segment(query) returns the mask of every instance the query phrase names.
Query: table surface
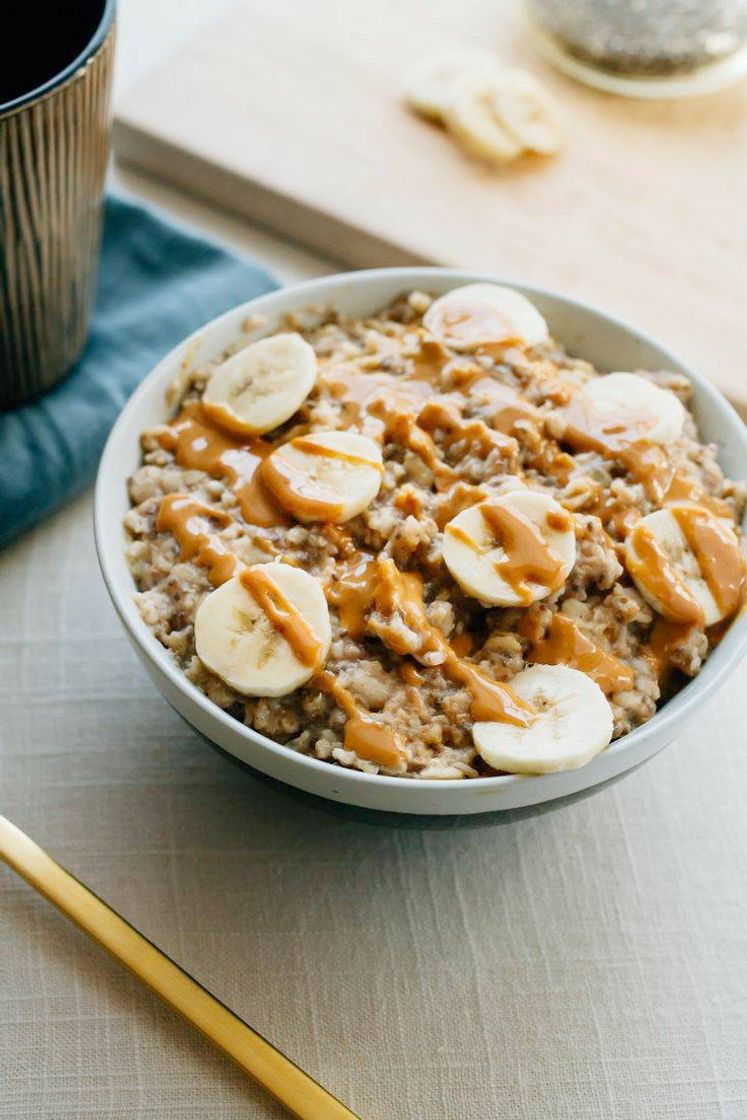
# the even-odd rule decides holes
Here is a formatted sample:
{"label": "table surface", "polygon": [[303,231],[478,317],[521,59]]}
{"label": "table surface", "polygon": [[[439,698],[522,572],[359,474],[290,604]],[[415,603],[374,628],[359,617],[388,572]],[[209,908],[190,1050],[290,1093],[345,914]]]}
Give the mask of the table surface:
{"label": "table surface", "polygon": [[[87,494],[0,556],[0,771],[1,809],[176,960],[368,1120],[598,1120],[743,1120],[747,1115],[747,699],[742,668],[669,750],[616,786],[574,806],[516,824],[461,831],[409,831],[346,821],[297,804],[211,751],[169,710],[131,653],[98,576],[91,532],[91,495]],[[278,1107],[10,873],[0,873],[0,1116],[14,1120],[280,1118]],[[335,266],[134,175],[114,174],[120,184],[269,263],[284,281],[320,274]],[[218,0],[124,0],[121,7],[119,88],[220,6]]]}

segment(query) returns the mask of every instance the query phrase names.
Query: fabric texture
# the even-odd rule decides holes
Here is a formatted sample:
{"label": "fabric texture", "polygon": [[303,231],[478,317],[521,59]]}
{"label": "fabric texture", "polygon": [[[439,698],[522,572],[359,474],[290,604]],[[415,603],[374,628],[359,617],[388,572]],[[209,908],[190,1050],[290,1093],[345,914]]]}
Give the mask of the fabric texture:
{"label": "fabric texture", "polygon": [[[364,1120],[745,1120],[747,1116],[747,692],[741,667],[668,749],[624,780],[576,804],[533,819],[474,830],[416,831],[359,823],[304,806],[258,780],[198,738],[159,695],[130,647],[102,585],[91,540],[91,496],[85,495],[0,556],[0,809],[214,993],[341,1098]],[[283,1120],[282,1109],[21,880],[0,865],[0,1119],[5,1120]]]}
{"label": "fabric texture", "polygon": [[106,202],[98,288],[88,342],[78,363],[66,379],[39,400],[0,415],[0,460],[3,465],[0,492],[0,546],[38,521],[91,482],[109,430],[129,395],[154,364],[178,342],[210,319],[236,305],[273,289],[277,284],[265,270],[188,231],[141,206],[111,195]]}

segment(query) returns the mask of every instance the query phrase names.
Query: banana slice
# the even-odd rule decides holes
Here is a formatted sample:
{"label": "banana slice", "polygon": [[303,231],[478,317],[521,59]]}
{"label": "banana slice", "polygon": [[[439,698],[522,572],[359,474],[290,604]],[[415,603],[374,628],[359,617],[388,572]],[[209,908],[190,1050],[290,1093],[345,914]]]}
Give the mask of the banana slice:
{"label": "banana slice", "polygon": [[502,82],[501,73],[467,72],[457,76],[451,86],[451,95],[444,106],[444,121],[449,131],[467,152],[477,158],[492,164],[500,164],[512,161],[523,152],[523,145],[509,129],[498,114],[494,98]]}
{"label": "banana slice", "polygon": [[548,340],[550,336],[546,321],[525,297],[513,289],[487,283],[476,283],[454,289],[434,301],[424,315],[423,324],[427,330],[454,349],[461,350],[472,350],[478,347],[493,344],[523,344],[531,347]]}
{"label": "banana slice", "polygon": [[275,449],[259,468],[262,480],[282,507],[302,521],[329,521],[340,523],[347,521],[361,513],[378,494],[384,469],[381,449],[372,439],[354,432],[332,431],[314,433],[293,439]]}
{"label": "banana slice", "polygon": [[212,375],[203,394],[202,403],[206,413],[225,428],[243,435],[262,434],[282,424],[296,412],[315,384],[317,373],[317,361],[313,348],[297,333],[284,333],[259,340],[243,349],[221,364]]}
{"label": "banana slice", "polygon": [[490,74],[500,72],[498,61],[490,52],[476,48],[465,48],[445,49],[421,59],[410,67],[405,80],[405,99],[412,108],[426,118],[442,122],[447,107],[451,99],[455,80],[465,73]]}
{"label": "banana slice", "polygon": [[320,583],[304,570],[280,563],[270,563],[251,566],[209,594],[199,606],[195,620],[195,642],[197,654],[205,665],[236,691],[242,695],[276,697],[285,695],[304,684],[321,669],[329,651],[331,630],[327,605]]}
{"label": "banana slice", "polygon": [[525,150],[544,155],[553,155],[560,151],[563,141],[563,130],[554,99],[532,75],[524,71],[515,70],[500,76],[495,83],[492,98],[492,108],[503,126],[512,134]]}
{"label": "banana slice", "polygon": [[598,684],[581,671],[562,665],[539,665],[520,672],[510,683],[512,691],[537,710],[536,720],[526,728],[503,722],[478,722],[472,726],[473,739],[480,756],[494,769],[520,774],[539,774],[577,768],[585,764],[607,747],[612,738],[613,720],[611,708]]}
{"label": "banana slice", "polygon": [[485,604],[504,606],[526,606],[560,589],[575,563],[576,547],[572,518],[550,495],[526,490],[518,490],[470,507],[457,515],[445,526],[442,551],[445,564],[465,593]]}
{"label": "banana slice", "polygon": [[736,612],[742,599],[745,569],[737,535],[731,525],[700,505],[684,503],[673,503],[642,518],[627,537],[625,547],[625,565],[643,597],[667,620],[699,626],[711,626]]}
{"label": "banana slice", "polygon": [[585,384],[582,392],[594,412],[604,422],[614,424],[618,420],[624,426],[640,432],[641,437],[653,443],[664,445],[674,442],[682,433],[687,411],[672,391],[663,389],[641,376],[625,372],[613,372],[593,379]]}

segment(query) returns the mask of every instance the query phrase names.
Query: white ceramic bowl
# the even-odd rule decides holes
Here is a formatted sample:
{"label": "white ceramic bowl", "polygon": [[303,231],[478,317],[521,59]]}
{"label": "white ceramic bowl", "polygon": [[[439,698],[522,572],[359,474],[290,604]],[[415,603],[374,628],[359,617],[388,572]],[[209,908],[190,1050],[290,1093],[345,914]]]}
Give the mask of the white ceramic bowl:
{"label": "white ceramic bowl", "polygon": [[[312,794],[354,806],[406,814],[472,814],[519,809],[580,793],[634,768],[670,743],[691,715],[713,692],[737,663],[747,643],[747,617],[744,612],[711,655],[701,673],[645,725],[624,737],[581,769],[534,777],[507,776],[455,782],[369,775],[303,756],[251,730],[218,708],[188,680],[143,622],[133,602],[134,584],[124,559],[125,540],[121,521],[128,508],[126,478],[140,466],[140,431],[166,419],[165,389],[184,361],[196,366],[220,354],[237,336],[242,322],[250,312],[265,315],[270,330],[286,311],[331,304],[345,312],[367,315],[388,304],[399,292],[416,288],[439,294],[457,285],[477,281],[508,282],[498,277],[458,270],[419,268],[392,268],[332,276],[277,291],[242,305],[212,321],[169,353],[146,378],[124,408],[108,440],[99,468],[95,504],[95,535],[100,566],[111,598],[135,649],[163,695],[185,720],[211,741],[260,772]],[[564,343],[570,353],[590,360],[601,370],[647,368],[680,370],[692,379],[695,390],[695,412],[702,438],[718,445],[720,461],[727,474],[738,479],[747,473],[747,430],[735,411],[703,377],[690,369],[661,346],[625,324],[593,308],[551,292],[517,284],[547,318],[553,335]]]}

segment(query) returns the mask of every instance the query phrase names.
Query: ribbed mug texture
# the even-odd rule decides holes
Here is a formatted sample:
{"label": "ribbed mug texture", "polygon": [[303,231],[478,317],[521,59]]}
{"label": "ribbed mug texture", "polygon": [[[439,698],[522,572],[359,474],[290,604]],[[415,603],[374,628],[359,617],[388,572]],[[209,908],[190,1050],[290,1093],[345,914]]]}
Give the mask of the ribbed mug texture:
{"label": "ribbed mug texture", "polygon": [[72,367],[85,342],[94,289],[101,228],[102,198],[110,141],[110,95],[115,32],[113,25],[99,49],[61,85],[0,117],[0,407],[8,407],[35,396],[54,385]]}

